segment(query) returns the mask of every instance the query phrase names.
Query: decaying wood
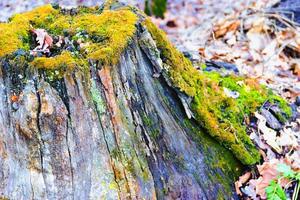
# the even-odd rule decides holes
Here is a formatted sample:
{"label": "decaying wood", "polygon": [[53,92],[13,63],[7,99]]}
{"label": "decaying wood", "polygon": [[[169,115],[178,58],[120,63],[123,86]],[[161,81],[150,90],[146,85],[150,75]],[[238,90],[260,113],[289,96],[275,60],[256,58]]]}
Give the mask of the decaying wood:
{"label": "decaying wood", "polygon": [[[161,73],[162,63],[160,59],[155,59],[155,43],[148,32],[138,34],[121,56],[117,66],[102,66],[96,63],[90,63],[91,76],[89,81],[83,72],[75,71],[54,82],[49,81],[43,73],[28,68],[8,67],[2,61],[0,75],[0,198],[19,199],[216,199],[220,197],[227,199],[236,198],[232,191],[234,180],[233,172],[239,165],[230,153],[203,133],[201,129],[194,123],[188,105],[190,100],[169,84],[166,75]],[[226,155],[233,160],[224,161],[232,167],[232,171],[218,167],[218,159]],[[153,49],[142,44],[146,39]],[[19,97],[17,101],[11,98],[16,92]],[[204,136],[195,140],[195,132]],[[23,74],[21,78],[17,74]]]}

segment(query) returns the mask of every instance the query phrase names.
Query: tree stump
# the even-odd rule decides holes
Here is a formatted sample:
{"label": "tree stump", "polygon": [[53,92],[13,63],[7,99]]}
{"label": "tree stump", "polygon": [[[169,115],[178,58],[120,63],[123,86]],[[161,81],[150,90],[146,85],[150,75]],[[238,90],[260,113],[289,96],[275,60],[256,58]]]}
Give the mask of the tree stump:
{"label": "tree stump", "polygon": [[[104,8],[90,8],[82,7],[71,11],[47,5],[26,13],[16,15],[8,23],[1,23],[0,54],[1,58],[0,83],[0,198],[15,199],[228,199],[237,198],[232,187],[242,167],[240,161],[246,164],[256,162],[259,157],[253,144],[236,133],[226,130],[231,137],[237,137],[237,141],[221,140],[216,129],[209,123],[214,121],[213,117],[206,119],[204,114],[197,109],[207,110],[206,105],[195,107],[195,100],[203,102],[189,86],[194,75],[198,73],[186,58],[173,47],[143,13],[133,7],[123,7],[115,4]],[[31,32],[40,28],[45,30],[54,40],[53,44],[46,48],[43,39],[40,50],[33,51],[38,44],[35,43],[36,38]],[[234,147],[244,149],[245,155],[234,153]],[[202,87],[200,80],[201,76],[195,83],[195,91]],[[174,75],[173,65],[181,65],[180,71]],[[225,122],[217,121],[216,126],[222,129]],[[242,156],[248,156],[251,161],[243,160]],[[190,76],[184,72],[193,72]],[[182,82],[175,82],[179,77]]]}

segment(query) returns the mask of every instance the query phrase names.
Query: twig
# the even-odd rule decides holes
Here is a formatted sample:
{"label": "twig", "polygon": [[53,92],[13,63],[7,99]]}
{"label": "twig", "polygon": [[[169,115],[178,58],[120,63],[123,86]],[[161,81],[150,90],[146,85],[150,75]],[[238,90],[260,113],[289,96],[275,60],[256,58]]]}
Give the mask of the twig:
{"label": "twig", "polygon": [[298,198],[299,191],[300,187],[300,185],[299,180],[296,184],[294,192],[292,198],[292,200],[297,200]]}

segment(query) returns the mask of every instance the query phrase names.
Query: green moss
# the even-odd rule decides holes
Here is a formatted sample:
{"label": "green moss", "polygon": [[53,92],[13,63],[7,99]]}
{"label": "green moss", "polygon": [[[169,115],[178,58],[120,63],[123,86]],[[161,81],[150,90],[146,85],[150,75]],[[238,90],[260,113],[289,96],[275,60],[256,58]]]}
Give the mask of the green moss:
{"label": "green moss", "polygon": [[[35,68],[36,68],[43,71],[47,73],[47,78],[49,78],[49,80],[54,80],[59,79],[63,77],[65,73],[69,73],[73,71],[74,71],[75,68],[79,70],[84,72],[87,71],[87,61],[83,59],[80,59],[75,56],[74,56],[68,51],[62,51],[62,53],[56,56],[52,57],[36,57],[33,61],[29,63],[30,67]],[[86,77],[88,78],[88,74]]]}
{"label": "green moss", "polygon": [[[207,157],[204,158],[206,164],[212,169],[217,170],[215,169],[220,169],[223,173],[227,174],[227,177],[232,177],[237,178],[240,176],[241,172],[241,166],[240,164],[230,152],[225,150],[225,148],[221,147],[219,143],[218,143],[214,140],[208,135],[203,132],[200,128],[193,125],[189,119],[184,119],[183,122],[184,127],[188,128],[194,141],[200,144],[201,144],[202,147],[205,154],[211,154],[211,156]],[[211,147],[218,149],[215,153],[212,154]]]}
{"label": "green moss", "polygon": [[66,31],[72,34],[74,34],[75,30],[73,30],[71,25],[73,22],[73,17],[68,15],[57,15],[55,21],[47,26],[47,31],[48,29],[49,33],[57,35],[63,35],[64,31]]}
{"label": "green moss", "polygon": [[217,199],[218,200],[224,200],[224,196],[223,192],[219,190],[218,192]]}
{"label": "green moss", "polygon": [[[193,98],[192,109],[199,124],[207,130],[209,134],[219,141],[219,142],[232,151],[235,156],[244,164],[253,164],[259,161],[260,157],[259,153],[255,146],[250,139],[246,132],[246,127],[242,125],[244,121],[245,116],[253,112],[267,100],[280,99],[283,108],[288,108],[287,103],[279,97],[274,98],[274,94],[271,98],[266,90],[251,80],[244,80],[245,84],[241,85],[242,78],[232,76],[222,77],[216,73],[205,73],[198,71],[193,67],[191,62],[182,55],[168,40],[164,32],[160,30],[148,19],[143,22],[155,40],[160,51],[163,62],[169,66],[168,73],[173,84],[182,91]],[[224,87],[239,92],[240,94],[239,98],[235,99],[226,96],[224,92]]]}
{"label": "green moss", "polygon": [[146,126],[150,128],[151,125],[152,127],[152,121],[150,117],[148,117],[145,113],[142,117],[142,119]]}
{"label": "green moss", "polygon": [[152,137],[152,138],[157,140],[158,139],[160,135],[160,131],[157,129],[153,129],[152,131],[151,129],[150,137]]}
{"label": "green moss", "polygon": [[279,106],[284,114],[280,113],[276,113],[276,117],[282,122],[286,122],[288,118],[292,116],[292,111],[291,107],[287,104],[285,100],[269,91],[269,101],[272,103],[278,103]]}

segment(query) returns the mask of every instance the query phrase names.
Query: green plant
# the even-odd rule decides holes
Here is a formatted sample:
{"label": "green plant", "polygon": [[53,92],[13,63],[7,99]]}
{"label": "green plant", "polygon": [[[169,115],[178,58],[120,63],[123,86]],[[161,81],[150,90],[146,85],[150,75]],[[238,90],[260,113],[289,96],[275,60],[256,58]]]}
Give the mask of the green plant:
{"label": "green plant", "polygon": [[267,199],[270,200],[286,200],[287,198],[284,191],[281,187],[279,183],[273,180],[272,180],[269,185],[265,190],[267,195]]}
{"label": "green plant", "polygon": [[144,10],[147,15],[153,15],[157,17],[164,18],[164,13],[166,12],[167,8],[167,0],[146,0],[145,3],[145,10]]}
{"label": "green plant", "polygon": [[295,189],[293,193],[292,200],[297,200],[298,198],[300,186],[300,173],[292,170],[291,167],[285,164],[278,164],[277,166],[277,170],[280,174],[279,178],[278,176],[278,181],[272,180],[269,185],[265,190],[267,197],[268,200],[285,200],[287,199],[286,195],[284,191],[285,188],[282,188],[280,184],[279,185],[279,180],[283,179],[284,178],[290,180],[290,181],[286,186],[293,182],[297,182],[296,183]]}

